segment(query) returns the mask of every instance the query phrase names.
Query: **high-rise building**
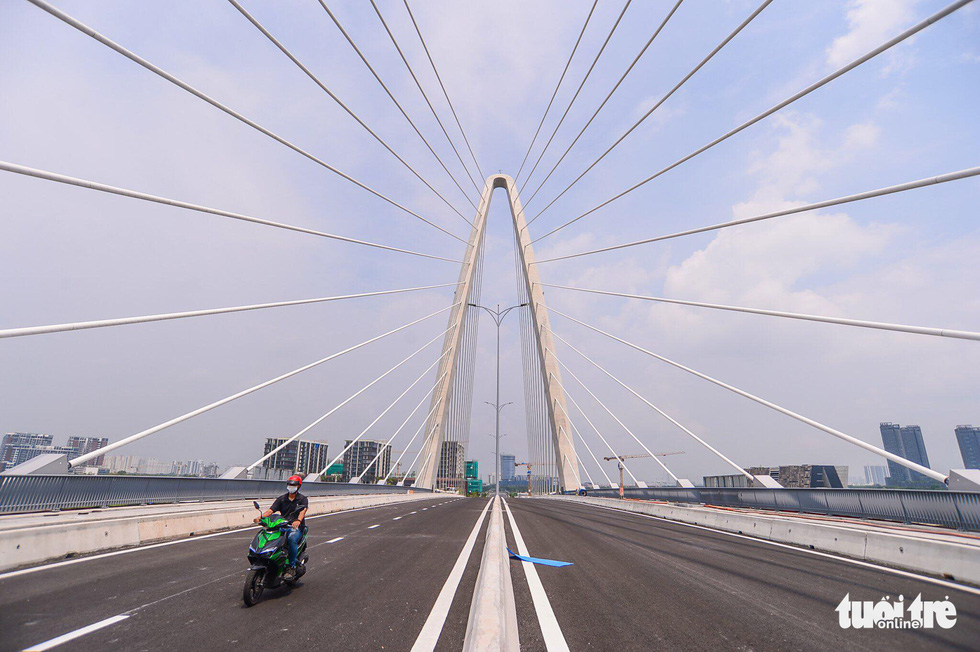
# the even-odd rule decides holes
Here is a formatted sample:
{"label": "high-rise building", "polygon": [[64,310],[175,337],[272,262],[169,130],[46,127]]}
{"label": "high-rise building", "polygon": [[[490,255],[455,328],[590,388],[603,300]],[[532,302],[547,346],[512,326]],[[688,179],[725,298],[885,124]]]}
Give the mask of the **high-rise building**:
{"label": "high-rise building", "polygon": [[52,446],[17,446],[11,447],[10,461],[6,463],[4,470],[12,468],[42,454],[54,454],[70,456],[73,450],[65,446]]}
{"label": "high-rise building", "polygon": [[220,475],[220,469],[218,463],[207,463],[202,460],[188,460],[186,461],[176,461],[172,462],[172,467],[171,474],[178,476],[186,476],[215,478]]}
{"label": "high-rise building", "polygon": [[[39,433],[21,433],[15,432],[5,434],[0,445],[0,471],[10,468],[42,454],[48,453],[63,454],[70,460],[86,453],[91,452],[108,445],[108,439],[76,436],[69,437],[66,446],[53,446],[53,436]],[[104,458],[101,456],[78,466],[101,466]]]}
{"label": "high-rise building", "polygon": [[780,477],[780,467],[757,466],[755,467],[750,467],[746,468],[746,471],[753,476],[763,476],[767,475],[778,482]]}
{"label": "high-rise building", "polygon": [[[884,450],[926,467],[930,467],[920,426],[914,425],[902,426],[898,424],[887,422],[881,422],[880,427]],[[888,460],[889,476],[886,486],[893,487],[927,487],[935,485],[935,481],[892,460]]]}
{"label": "high-rise building", "polygon": [[746,488],[752,486],[749,480],[742,474],[732,474],[728,475],[703,476],[703,486],[706,488]]}
{"label": "high-rise building", "polygon": [[[291,442],[263,462],[263,468],[284,470],[301,475],[319,472],[324,468],[329,460],[327,456],[327,444],[322,442],[298,439]],[[288,440],[284,438],[267,438],[264,449],[264,455],[269,453]]]}
{"label": "high-rise building", "polygon": [[361,439],[355,442],[349,440],[345,442],[346,451],[343,457],[343,463],[342,482],[346,482],[355,477],[363,475],[360,480],[364,483],[374,483],[388,475],[391,465],[391,446],[382,441]]}
{"label": "high-rise building", "polygon": [[175,461],[166,461],[151,457],[106,455],[100,467],[109,473],[119,473],[145,475],[178,476],[190,476],[214,478],[218,477],[222,469],[217,463],[208,463],[201,460]]}
{"label": "high-rise building", "polygon": [[41,453],[30,454],[28,450],[40,447],[50,447],[53,443],[53,436],[44,434],[36,433],[11,432],[5,434],[0,442],[0,471],[6,470]]}
{"label": "high-rise building", "polygon": [[444,489],[461,489],[465,465],[465,448],[462,442],[454,441],[443,441],[441,450],[439,467],[437,475],[437,487]]}
{"label": "high-rise building", "polygon": [[119,455],[108,455],[104,457],[102,467],[112,474],[124,473],[127,474],[135,474],[139,473],[140,463],[143,458],[130,455],[125,456]]}
{"label": "high-rise building", "polygon": [[877,486],[886,486],[886,481],[889,475],[887,466],[882,465],[865,465],[864,470],[867,484]]}
{"label": "high-rise building", "polygon": [[511,454],[501,454],[501,466],[500,475],[502,481],[513,480],[516,476],[516,457]]}
{"label": "high-rise building", "polygon": [[[785,488],[843,488],[847,486],[848,466],[802,464],[804,465],[788,465],[776,467],[750,467],[745,470],[753,476],[768,475]],[[739,488],[752,486],[751,482],[742,474],[737,475],[703,476],[703,483],[706,488]]]}
{"label": "high-rise building", "polygon": [[780,466],[778,482],[783,486],[789,488],[843,488],[845,485],[839,473],[838,468],[844,468],[846,478],[847,467],[839,467],[831,465],[813,465],[805,464],[801,465]]}
{"label": "high-rise building", "polygon": [[955,428],[956,436],[965,468],[970,469],[980,469],[980,427],[975,427],[971,425],[960,425]]}
{"label": "high-rise building", "polygon": [[[108,438],[70,436],[67,443],[67,447],[75,451],[68,455],[69,460],[87,453],[95,451],[108,445]],[[82,464],[81,466],[102,466],[104,459],[104,455],[101,455]]]}

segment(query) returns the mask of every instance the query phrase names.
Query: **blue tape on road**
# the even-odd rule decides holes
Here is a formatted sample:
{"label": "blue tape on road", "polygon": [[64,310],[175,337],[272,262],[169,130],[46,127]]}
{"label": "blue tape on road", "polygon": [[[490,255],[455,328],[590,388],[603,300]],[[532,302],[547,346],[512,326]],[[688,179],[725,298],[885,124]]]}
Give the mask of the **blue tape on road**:
{"label": "blue tape on road", "polygon": [[526,562],[556,567],[561,567],[571,565],[574,563],[569,562],[537,558],[530,557],[516,554],[508,548],[507,548],[511,558],[520,560]]}

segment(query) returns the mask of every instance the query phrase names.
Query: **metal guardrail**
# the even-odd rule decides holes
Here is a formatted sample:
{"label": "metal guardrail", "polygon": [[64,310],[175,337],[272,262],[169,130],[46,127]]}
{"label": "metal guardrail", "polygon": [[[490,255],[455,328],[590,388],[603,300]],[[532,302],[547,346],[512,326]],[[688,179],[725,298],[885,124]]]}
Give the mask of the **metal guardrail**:
{"label": "metal guardrail", "polygon": [[[795,512],[933,525],[980,532],[980,494],[965,492],[887,489],[821,489],[711,488],[647,488],[625,487],[625,498],[704,504],[718,506]],[[589,489],[586,495],[601,497],[619,497],[619,489]]]}
{"label": "metal guardrail", "polygon": [[[189,478],[154,476],[25,475],[21,476],[0,476],[0,514],[10,514],[54,510],[156,504],[274,498],[284,492],[283,482],[268,480]],[[311,482],[304,484],[302,492],[308,496],[322,496],[388,493],[425,492],[429,490],[385,485]]]}

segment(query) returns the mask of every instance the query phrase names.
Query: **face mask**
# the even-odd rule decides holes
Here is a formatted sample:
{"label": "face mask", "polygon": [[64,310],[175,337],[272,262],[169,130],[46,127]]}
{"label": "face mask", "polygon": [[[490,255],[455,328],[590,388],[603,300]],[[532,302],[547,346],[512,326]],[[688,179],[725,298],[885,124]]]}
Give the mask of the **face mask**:
{"label": "face mask", "polygon": [[296,486],[287,486],[287,490],[289,494],[294,494],[298,491],[298,487]]}

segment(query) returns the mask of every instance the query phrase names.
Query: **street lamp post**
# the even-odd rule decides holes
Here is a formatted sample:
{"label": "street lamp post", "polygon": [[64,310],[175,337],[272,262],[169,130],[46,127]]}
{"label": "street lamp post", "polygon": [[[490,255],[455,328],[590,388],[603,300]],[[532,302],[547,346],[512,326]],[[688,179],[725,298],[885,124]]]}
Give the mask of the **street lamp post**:
{"label": "street lamp post", "polygon": [[468,303],[469,306],[483,309],[493,318],[497,328],[496,339],[496,401],[493,405],[495,409],[495,474],[496,478],[495,489],[495,496],[499,496],[500,466],[500,412],[503,407],[508,404],[500,405],[500,327],[505,316],[513,309],[528,306],[527,301],[507,308],[501,311],[498,303],[496,311],[476,303]]}

